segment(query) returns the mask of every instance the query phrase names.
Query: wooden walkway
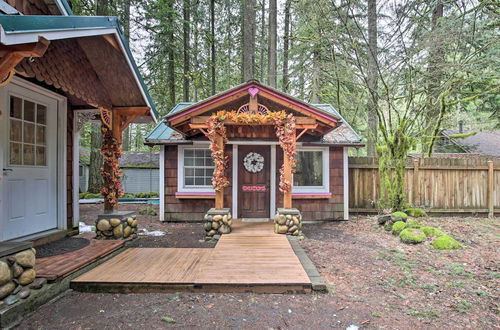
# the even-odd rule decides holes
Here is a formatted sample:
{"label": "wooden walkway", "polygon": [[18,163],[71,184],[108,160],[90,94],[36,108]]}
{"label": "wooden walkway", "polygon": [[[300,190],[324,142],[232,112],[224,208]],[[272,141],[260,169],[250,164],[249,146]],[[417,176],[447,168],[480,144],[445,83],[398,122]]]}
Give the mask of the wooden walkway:
{"label": "wooden walkway", "polygon": [[124,241],[114,240],[101,241],[92,239],[90,244],[82,249],[54,256],[36,259],[35,272],[36,270],[37,277],[43,277],[50,281],[54,281],[65,277],[99,259],[107,255],[120,248],[124,245]]}
{"label": "wooden walkway", "polygon": [[233,233],[222,236],[214,249],[165,248],[131,248],[70,282],[74,290],[98,292],[164,292],[187,291],[224,292],[260,292],[264,293],[307,292],[311,290],[311,281],[291,247],[286,236],[273,233],[271,223],[249,223],[235,222]]}

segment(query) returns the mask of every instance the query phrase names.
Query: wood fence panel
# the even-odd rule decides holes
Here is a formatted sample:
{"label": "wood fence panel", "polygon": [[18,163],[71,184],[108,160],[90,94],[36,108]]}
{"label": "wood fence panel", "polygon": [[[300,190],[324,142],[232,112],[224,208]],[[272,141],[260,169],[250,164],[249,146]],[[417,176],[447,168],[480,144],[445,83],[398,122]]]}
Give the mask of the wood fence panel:
{"label": "wood fence panel", "polygon": [[[493,208],[495,212],[500,212],[500,158],[435,158],[409,159],[407,163],[405,181],[405,188],[409,202],[414,205],[438,212],[489,212]],[[369,157],[351,157],[349,161],[349,207],[355,211],[365,211],[376,210],[376,202],[380,197],[380,182],[379,178],[377,160]],[[492,161],[492,177],[489,176],[489,161]]]}

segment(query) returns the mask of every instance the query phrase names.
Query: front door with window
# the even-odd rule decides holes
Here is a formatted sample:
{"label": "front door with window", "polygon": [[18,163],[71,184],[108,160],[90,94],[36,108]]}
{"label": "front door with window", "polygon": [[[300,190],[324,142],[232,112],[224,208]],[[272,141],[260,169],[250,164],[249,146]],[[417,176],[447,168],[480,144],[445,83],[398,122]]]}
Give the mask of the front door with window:
{"label": "front door with window", "polygon": [[250,145],[240,145],[238,151],[238,202],[239,218],[270,218],[270,146]]}
{"label": "front door with window", "polygon": [[2,192],[2,200],[0,212],[2,223],[2,234],[0,239],[7,240],[57,228],[57,128],[57,100],[10,83],[5,89],[3,106],[5,110],[0,118],[0,151],[4,157],[0,157],[3,176],[0,185]]}

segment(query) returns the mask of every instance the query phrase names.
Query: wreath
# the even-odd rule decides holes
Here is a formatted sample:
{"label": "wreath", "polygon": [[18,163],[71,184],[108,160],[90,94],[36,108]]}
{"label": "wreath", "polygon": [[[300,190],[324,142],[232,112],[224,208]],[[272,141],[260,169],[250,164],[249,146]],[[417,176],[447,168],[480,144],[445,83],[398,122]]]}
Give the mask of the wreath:
{"label": "wreath", "polygon": [[264,166],[264,157],[258,153],[252,152],[250,152],[244,157],[243,162],[245,168],[248,172],[255,173],[261,172]]}

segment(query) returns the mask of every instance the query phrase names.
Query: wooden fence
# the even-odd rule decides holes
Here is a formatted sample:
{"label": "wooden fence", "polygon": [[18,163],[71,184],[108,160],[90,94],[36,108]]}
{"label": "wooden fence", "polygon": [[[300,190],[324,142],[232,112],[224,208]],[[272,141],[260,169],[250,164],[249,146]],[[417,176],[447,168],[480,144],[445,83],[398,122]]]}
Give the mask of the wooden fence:
{"label": "wooden fence", "polygon": [[[425,209],[431,212],[442,213],[486,213],[490,216],[500,212],[500,157],[493,158],[428,158],[408,159],[406,168],[405,185],[408,200],[411,204]],[[351,212],[377,212],[375,203],[380,197],[377,159],[368,157],[349,157],[349,205]]]}

